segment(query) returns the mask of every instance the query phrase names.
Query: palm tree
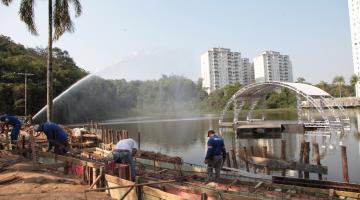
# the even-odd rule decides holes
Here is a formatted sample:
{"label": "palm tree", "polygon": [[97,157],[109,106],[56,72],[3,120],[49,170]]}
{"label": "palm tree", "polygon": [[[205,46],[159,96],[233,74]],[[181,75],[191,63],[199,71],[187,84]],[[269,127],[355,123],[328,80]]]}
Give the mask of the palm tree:
{"label": "palm tree", "polygon": [[[57,40],[61,37],[63,33],[68,32],[73,32],[74,30],[73,22],[72,22],[69,11],[69,3],[72,3],[74,5],[75,13],[75,17],[80,16],[82,11],[80,0],[55,0],[54,5],[52,0],[48,0],[48,43],[47,66],[47,120],[51,122],[53,118],[52,113],[53,94],[52,85],[52,45],[53,41]],[[34,8],[35,0],[21,0],[19,12],[20,18],[26,25],[30,33],[34,35],[38,35],[34,19]],[[13,0],[1,0],[4,5],[8,6]],[[53,35],[53,27],[55,31]]]}
{"label": "palm tree", "polygon": [[352,87],[353,85],[353,88],[356,84],[357,83],[359,82],[359,76],[358,76],[355,74],[353,74],[350,79],[350,83]]}
{"label": "palm tree", "polygon": [[341,93],[342,85],[346,84],[345,83],[345,80],[343,76],[336,76],[333,81],[334,84],[338,86],[339,90],[339,94],[340,98],[342,97]]}
{"label": "palm tree", "polygon": [[320,81],[316,86],[323,90],[328,92],[328,83],[324,81]]}

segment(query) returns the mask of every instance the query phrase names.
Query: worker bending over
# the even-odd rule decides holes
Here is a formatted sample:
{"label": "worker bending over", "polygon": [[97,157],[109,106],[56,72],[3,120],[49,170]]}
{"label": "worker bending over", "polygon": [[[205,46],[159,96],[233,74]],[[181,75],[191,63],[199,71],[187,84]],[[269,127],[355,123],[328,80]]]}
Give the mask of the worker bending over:
{"label": "worker bending over", "polygon": [[54,146],[54,153],[62,155],[67,153],[69,149],[67,133],[57,124],[50,122],[46,122],[39,125],[35,125],[34,127],[34,131],[38,132],[40,131],[44,132],[46,136],[49,143],[49,146],[48,151],[51,151]]}
{"label": "worker bending over", "polygon": [[20,121],[16,116],[12,116],[7,114],[3,114],[5,115],[0,116],[0,121],[10,125],[13,127],[11,133],[11,144],[13,144],[17,141],[18,137],[21,127],[22,123]]}
{"label": "worker bending over", "polygon": [[132,181],[135,181],[136,172],[135,169],[135,163],[133,157],[137,152],[138,146],[136,142],[136,141],[131,138],[127,138],[129,139],[123,139],[118,142],[115,147],[115,148],[112,153],[114,162],[117,163],[123,163],[128,164],[131,170],[131,177]]}

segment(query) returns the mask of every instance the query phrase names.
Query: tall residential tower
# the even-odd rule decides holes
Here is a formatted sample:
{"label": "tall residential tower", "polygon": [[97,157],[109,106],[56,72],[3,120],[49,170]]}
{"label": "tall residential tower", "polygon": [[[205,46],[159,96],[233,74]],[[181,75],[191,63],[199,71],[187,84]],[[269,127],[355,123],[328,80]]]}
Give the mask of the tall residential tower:
{"label": "tall residential tower", "polygon": [[[349,13],[350,19],[351,34],[352,42],[352,50],[353,56],[354,70],[354,74],[356,74],[359,78],[360,74],[360,0],[348,0]],[[360,97],[360,83],[358,82],[355,87],[356,95],[356,97]]]}
{"label": "tall residential tower", "polygon": [[201,76],[203,80],[202,84],[204,89],[209,93],[210,93],[229,84],[239,83],[245,85],[253,82],[254,78],[252,67],[251,63],[249,63],[249,59],[241,58],[241,52],[231,52],[231,50],[226,48],[212,48],[205,53],[201,55]]}
{"label": "tall residential tower", "polygon": [[254,58],[254,68],[255,80],[256,82],[269,81],[278,81],[291,82],[293,81],[292,66],[291,62],[288,55],[282,55],[278,52],[272,51],[264,51],[262,54]]}

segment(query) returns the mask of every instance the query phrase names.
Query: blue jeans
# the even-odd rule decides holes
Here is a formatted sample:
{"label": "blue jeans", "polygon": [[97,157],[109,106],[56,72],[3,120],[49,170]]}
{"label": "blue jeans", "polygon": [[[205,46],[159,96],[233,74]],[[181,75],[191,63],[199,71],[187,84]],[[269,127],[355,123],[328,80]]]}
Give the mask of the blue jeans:
{"label": "blue jeans", "polygon": [[124,163],[129,165],[130,166],[131,174],[131,178],[133,182],[135,179],[136,174],[135,167],[135,163],[132,156],[130,152],[124,151],[113,151],[113,158],[116,164],[117,163]]}
{"label": "blue jeans", "polygon": [[13,128],[11,132],[11,140],[12,142],[18,139],[18,136],[21,128],[21,124],[17,124],[13,126]]}

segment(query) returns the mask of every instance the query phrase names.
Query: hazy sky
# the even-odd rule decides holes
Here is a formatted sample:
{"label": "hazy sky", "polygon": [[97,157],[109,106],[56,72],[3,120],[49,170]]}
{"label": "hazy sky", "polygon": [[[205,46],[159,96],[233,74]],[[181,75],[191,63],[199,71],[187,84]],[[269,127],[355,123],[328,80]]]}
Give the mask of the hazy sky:
{"label": "hazy sky", "polygon": [[[183,75],[196,81],[200,76],[200,54],[212,47],[226,47],[242,53],[242,57],[247,57],[251,59],[265,50],[273,50],[290,55],[293,64],[294,78],[301,76],[307,80],[316,83],[321,80],[330,81],[337,75],[343,75],[348,80],[353,72],[350,31],[347,0],[216,0],[108,0],[104,1],[82,0],[83,12],[81,17],[74,19],[76,30],[73,34],[66,34],[54,45],[68,51],[79,66],[91,72],[106,68],[112,77],[130,79],[151,79],[158,78],[163,74],[174,74]],[[16,42],[29,47],[41,46],[46,48],[47,40],[47,0],[37,0],[35,12],[36,22],[40,35],[32,36],[20,20],[18,14],[20,0],[15,1],[9,8],[0,3],[0,34],[9,36]]]}

